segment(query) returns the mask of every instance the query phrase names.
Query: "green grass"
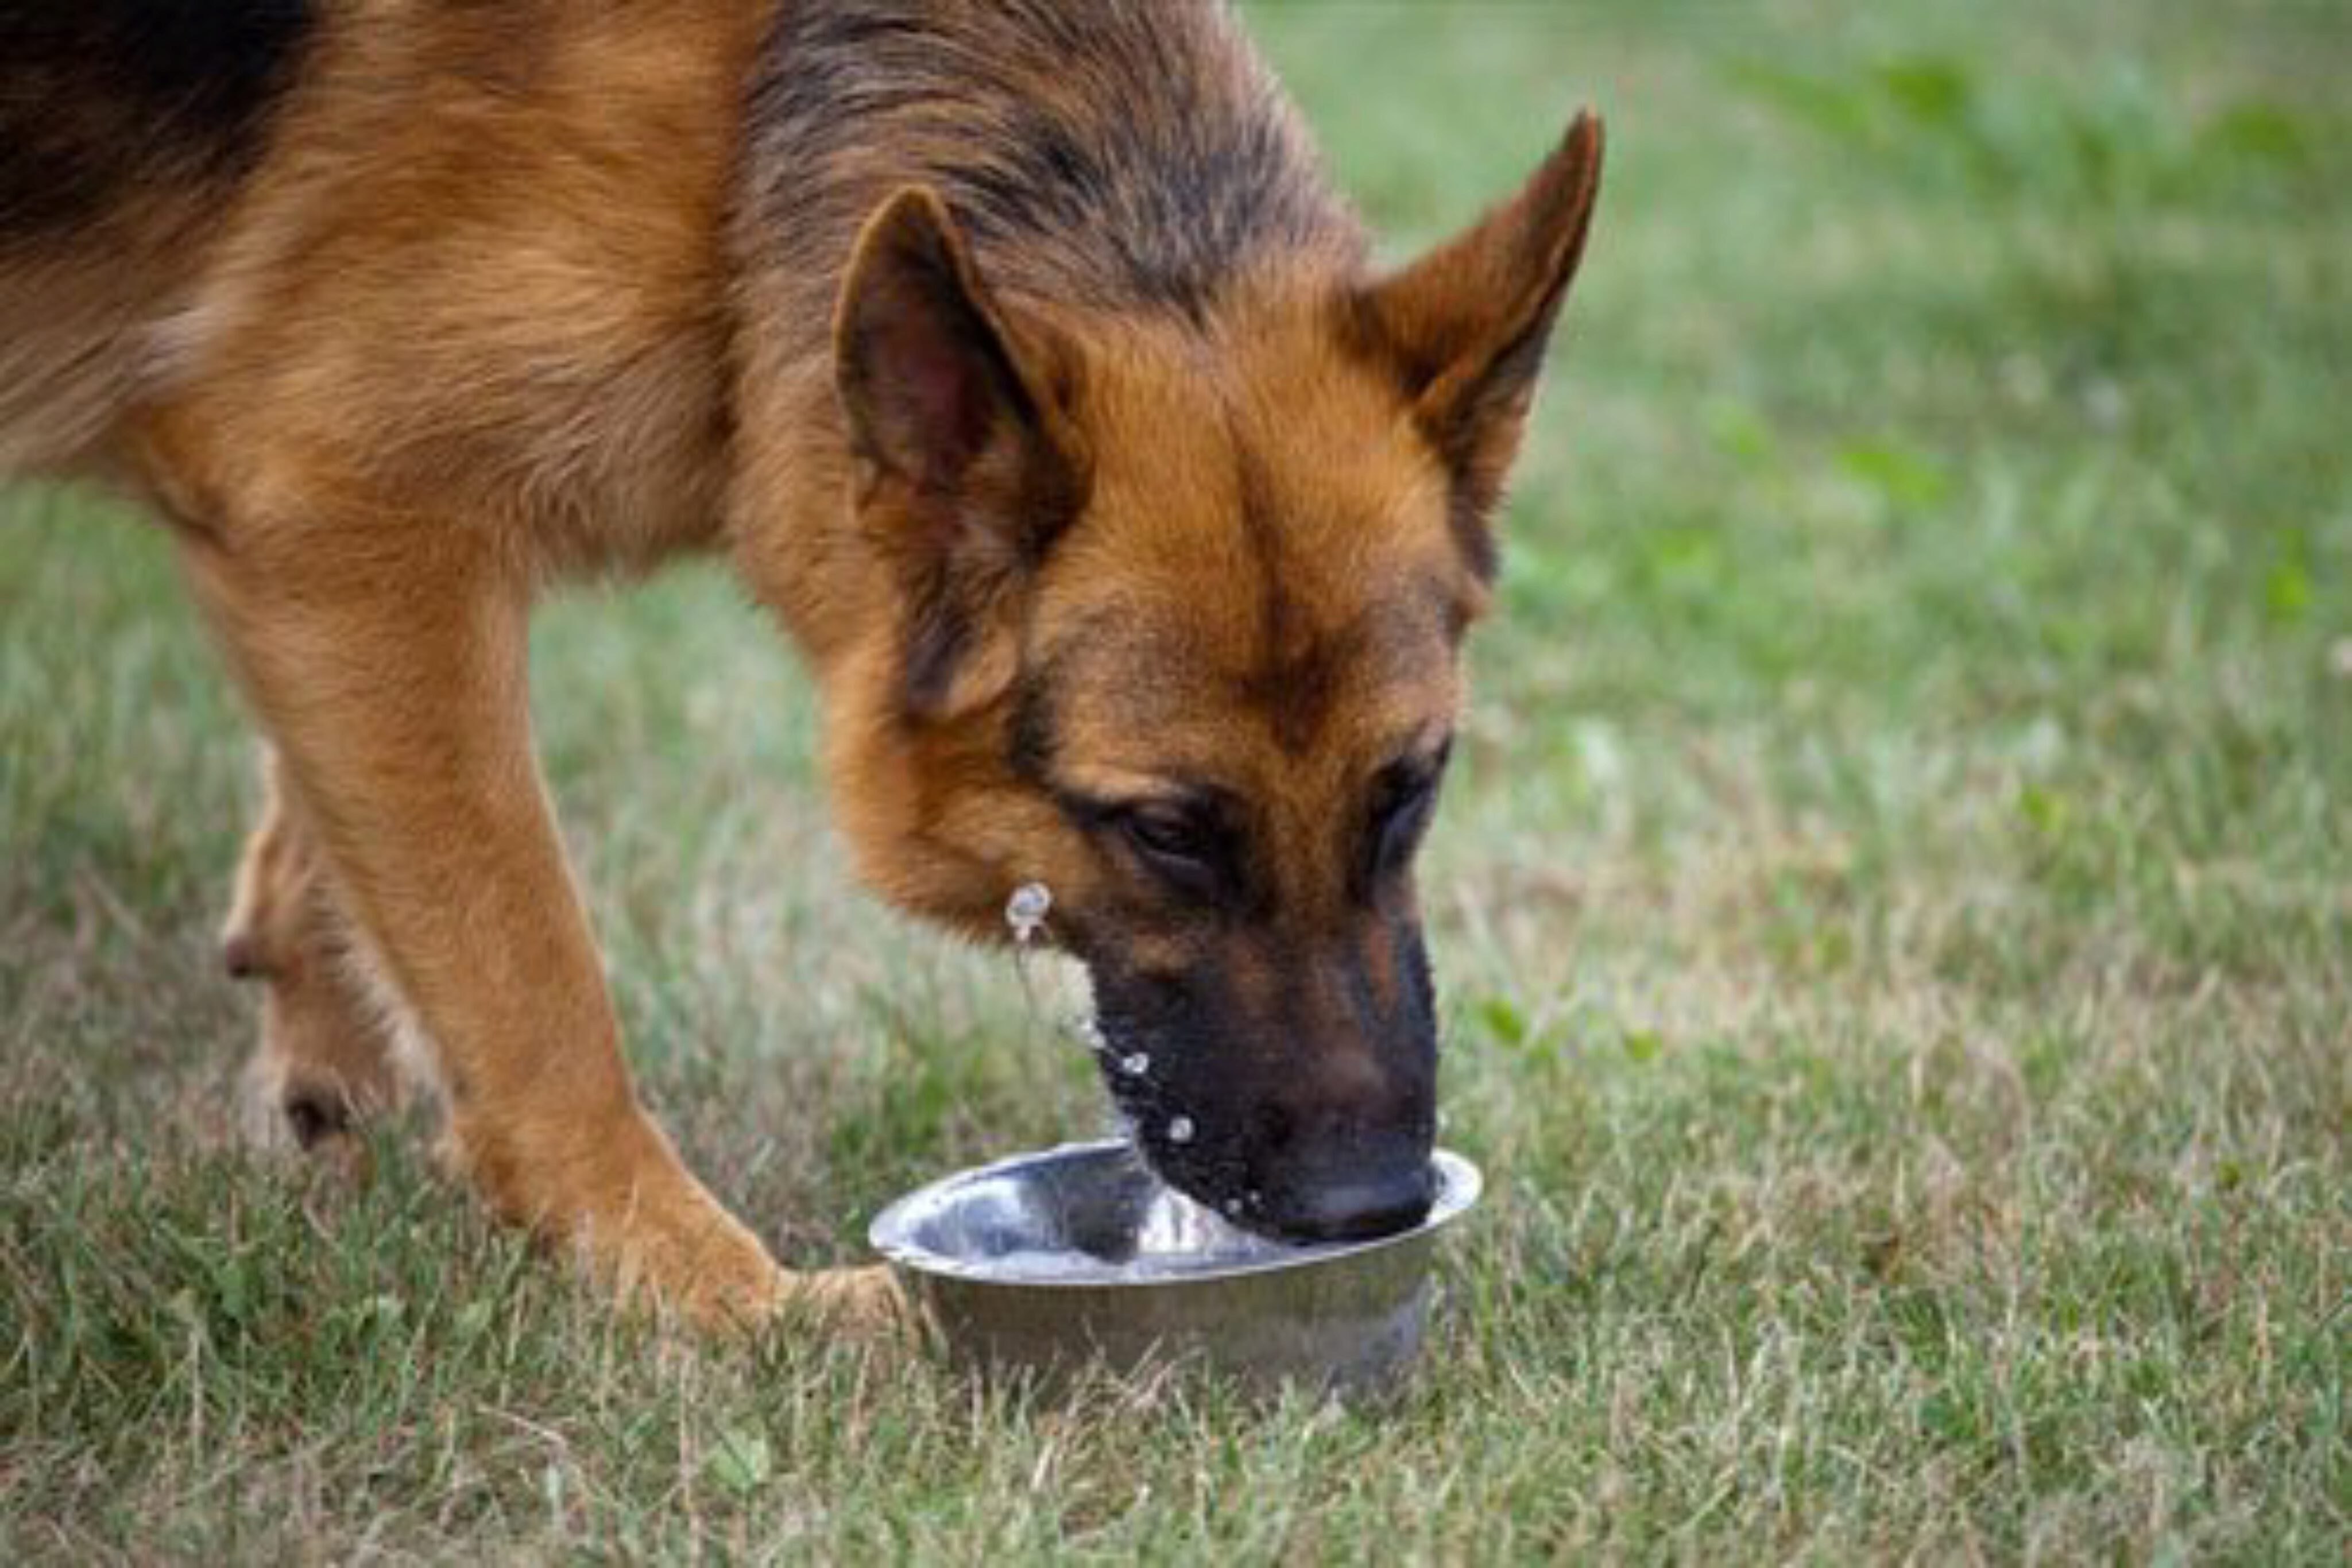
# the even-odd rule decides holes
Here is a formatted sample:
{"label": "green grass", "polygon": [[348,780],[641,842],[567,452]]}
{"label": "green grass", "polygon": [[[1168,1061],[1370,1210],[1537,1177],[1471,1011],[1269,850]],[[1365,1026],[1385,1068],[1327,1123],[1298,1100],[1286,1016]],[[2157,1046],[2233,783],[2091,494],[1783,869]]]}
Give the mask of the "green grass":
{"label": "green grass", "polygon": [[[1612,184],[1513,514],[1503,619],[1481,635],[1477,717],[1424,881],[1449,1022],[1447,1138],[1485,1163],[1495,1197],[1451,1255],[1441,1352],[1401,1409],[1245,1408],[1210,1389],[1118,1389],[1049,1404],[804,1343],[700,1351],[650,1341],[485,1226],[398,1135],[357,1191],[244,1153],[231,1129],[248,1002],[215,974],[211,934],[253,787],[235,706],[175,588],[163,538],[89,497],[18,490],[0,509],[0,1557],[868,1556],[1956,1558],[2343,1562],[2352,1530],[2347,1401],[2352,1029],[2352,23],[2332,4],[1352,3],[1265,0],[1253,15],[1355,190],[1401,246],[1434,236],[1507,188],[1583,98],[1612,112]],[[1097,1126],[1087,1064],[1028,1017],[1010,969],[904,927],[849,891],[808,768],[815,716],[784,652],[718,575],[699,569],[545,617],[539,700],[549,758],[651,1095],[701,1170],[796,1260],[840,1260],[884,1197],[947,1166]]]}

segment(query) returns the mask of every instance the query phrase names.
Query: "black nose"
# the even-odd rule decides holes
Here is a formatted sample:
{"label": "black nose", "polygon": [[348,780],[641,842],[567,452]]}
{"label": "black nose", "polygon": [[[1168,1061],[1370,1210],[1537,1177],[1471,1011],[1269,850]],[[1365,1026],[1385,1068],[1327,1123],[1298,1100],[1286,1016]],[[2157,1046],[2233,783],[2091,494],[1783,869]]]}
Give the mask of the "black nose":
{"label": "black nose", "polygon": [[1434,1198],[1434,1178],[1425,1160],[1376,1174],[1356,1173],[1337,1181],[1307,1183],[1293,1194],[1285,1212],[1270,1216],[1275,1227],[1286,1237],[1301,1241],[1335,1242],[1373,1239],[1407,1229],[1425,1218]]}

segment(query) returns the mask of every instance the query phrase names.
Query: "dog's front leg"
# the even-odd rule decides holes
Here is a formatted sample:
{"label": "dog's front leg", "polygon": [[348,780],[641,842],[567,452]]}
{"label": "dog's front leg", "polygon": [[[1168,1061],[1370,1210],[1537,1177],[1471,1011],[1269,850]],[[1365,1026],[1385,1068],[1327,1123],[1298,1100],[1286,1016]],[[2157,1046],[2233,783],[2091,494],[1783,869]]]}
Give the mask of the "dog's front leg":
{"label": "dog's front leg", "polygon": [[795,1301],[858,1316],[887,1312],[889,1300],[877,1275],[790,1275],[686,1170],[634,1092],[585,914],[568,871],[531,747],[526,698],[526,592],[493,555],[447,532],[375,520],[294,540],[250,531],[234,549],[191,548],[191,576],[270,733],[349,915],[382,971],[434,1044],[462,1168],[497,1210],[580,1252],[626,1294],[647,1294],[699,1320],[756,1320]]}

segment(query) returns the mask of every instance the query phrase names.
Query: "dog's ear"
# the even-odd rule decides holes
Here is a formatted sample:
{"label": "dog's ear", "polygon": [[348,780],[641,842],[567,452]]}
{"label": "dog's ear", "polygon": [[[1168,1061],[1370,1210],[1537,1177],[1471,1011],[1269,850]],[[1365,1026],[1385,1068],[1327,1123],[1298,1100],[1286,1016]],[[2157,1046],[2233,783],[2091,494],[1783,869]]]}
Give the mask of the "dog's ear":
{"label": "dog's ear", "polygon": [[1490,579],[1496,565],[1489,521],[1517,446],[1554,325],[1582,255],[1600,185],[1603,144],[1601,120],[1588,111],[1579,116],[1560,145],[1513,200],[1493,210],[1469,230],[1388,280],[1375,284],[1352,301],[1357,329],[1403,382],[1417,422],[1452,472],[1458,529],[1477,575]]}
{"label": "dog's ear", "polygon": [[904,706],[915,717],[946,718],[984,705],[1006,690],[1018,670],[1013,624],[1022,588],[1084,502],[1087,464],[1068,408],[1075,386],[1076,356],[1039,322],[1018,322],[992,298],[948,209],[929,190],[902,190],[867,223],[847,272],[835,328],[837,387],[853,448],[861,463],[860,503],[876,544],[901,576]]}

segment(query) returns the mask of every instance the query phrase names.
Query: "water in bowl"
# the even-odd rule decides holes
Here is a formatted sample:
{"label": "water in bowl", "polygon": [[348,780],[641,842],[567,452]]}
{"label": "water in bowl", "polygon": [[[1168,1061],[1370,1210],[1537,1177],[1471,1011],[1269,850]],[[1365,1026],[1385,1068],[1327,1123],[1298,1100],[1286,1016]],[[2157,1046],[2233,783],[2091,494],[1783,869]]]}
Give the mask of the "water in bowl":
{"label": "water in bowl", "polygon": [[1052,1281],[1075,1284],[1134,1283],[1219,1270],[1276,1258],[1291,1250],[1284,1245],[1240,1229],[1209,1208],[1156,1180],[1134,1228],[1115,1249],[1092,1250],[1076,1238],[1068,1245],[1051,1248],[1026,1246],[991,1258],[988,1270],[994,1279],[1029,1282]]}
{"label": "water in bowl", "polygon": [[939,1205],[915,1225],[915,1239],[948,1272],[1006,1282],[1097,1285],[1139,1283],[1220,1271],[1293,1255],[1293,1248],[1246,1232],[1159,1180],[1130,1146],[1113,1158],[1091,1160],[1031,1182],[999,1183],[982,1178],[966,1185],[955,1199]]}

